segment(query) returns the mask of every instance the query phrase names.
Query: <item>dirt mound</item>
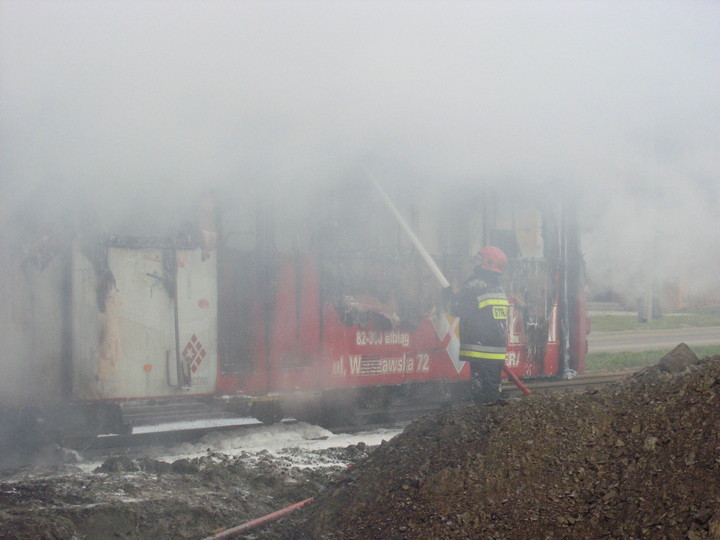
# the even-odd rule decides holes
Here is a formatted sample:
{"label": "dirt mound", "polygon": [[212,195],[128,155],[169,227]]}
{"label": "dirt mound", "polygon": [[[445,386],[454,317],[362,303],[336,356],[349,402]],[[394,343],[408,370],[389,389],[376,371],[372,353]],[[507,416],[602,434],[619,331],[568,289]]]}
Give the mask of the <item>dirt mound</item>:
{"label": "dirt mound", "polygon": [[561,395],[534,395],[518,401],[458,408],[414,422],[400,435],[384,445],[344,474],[314,501],[262,537],[346,539],[431,538],[690,538],[720,538],[720,356],[699,361],[678,349],[654,367],[648,368],[600,391]]}

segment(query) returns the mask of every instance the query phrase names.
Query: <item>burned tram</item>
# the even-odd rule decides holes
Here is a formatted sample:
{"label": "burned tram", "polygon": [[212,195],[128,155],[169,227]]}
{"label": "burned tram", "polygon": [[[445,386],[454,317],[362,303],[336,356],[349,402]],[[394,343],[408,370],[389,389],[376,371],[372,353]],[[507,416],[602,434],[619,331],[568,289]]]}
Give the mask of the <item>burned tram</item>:
{"label": "burned tram", "polygon": [[[414,413],[418,407],[439,406],[468,398],[469,367],[458,360],[457,322],[447,313],[436,274],[418,248],[418,242],[449,282],[458,287],[472,270],[471,255],[486,244],[499,246],[510,261],[503,280],[511,305],[508,323],[507,370],[520,378],[565,377],[584,370],[587,325],[579,231],[573,207],[550,195],[474,183],[463,188],[462,195],[436,188],[386,184],[383,193],[365,177],[315,188],[294,186],[280,200],[271,189],[202,197],[170,233],[148,225],[143,231],[105,231],[79,227],[38,234],[20,248],[6,234],[1,246],[3,270],[16,281],[5,289],[9,299],[2,315],[8,345],[2,403],[2,429],[7,433],[20,430],[25,438],[129,431],[133,424],[218,413],[248,414],[269,422],[288,416],[329,424]],[[382,199],[391,199],[395,214]]]}

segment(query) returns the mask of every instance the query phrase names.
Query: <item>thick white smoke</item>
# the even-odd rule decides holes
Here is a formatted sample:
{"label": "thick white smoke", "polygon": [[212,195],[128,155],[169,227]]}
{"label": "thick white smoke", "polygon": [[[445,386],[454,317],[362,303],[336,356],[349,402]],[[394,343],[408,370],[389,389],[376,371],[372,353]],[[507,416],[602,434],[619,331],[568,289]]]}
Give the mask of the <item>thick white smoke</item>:
{"label": "thick white smoke", "polygon": [[287,186],[353,175],[367,162],[389,177],[415,182],[442,182],[450,191],[480,178],[579,187],[588,267],[594,282],[632,291],[649,265],[659,279],[685,273],[696,288],[716,283],[720,228],[716,227],[720,194],[720,4],[709,2],[360,2],[22,1],[6,0],[0,6],[0,174],[4,228],[30,213],[48,221],[98,207],[110,223],[132,223],[158,206],[183,208],[197,193],[212,187],[240,192],[273,182],[281,195]]}

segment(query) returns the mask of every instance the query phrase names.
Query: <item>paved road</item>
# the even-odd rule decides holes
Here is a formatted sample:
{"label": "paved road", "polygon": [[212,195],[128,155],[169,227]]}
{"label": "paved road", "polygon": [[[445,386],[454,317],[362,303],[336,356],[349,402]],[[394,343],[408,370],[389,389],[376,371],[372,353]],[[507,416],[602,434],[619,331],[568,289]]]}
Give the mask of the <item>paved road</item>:
{"label": "paved road", "polygon": [[637,351],[670,350],[680,343],[685,343],[692,348],[694,346],[720,345],[720,327],[692,327],[679,329],[606,332],[591,332],[588,336],[589,352],[616,352]]}

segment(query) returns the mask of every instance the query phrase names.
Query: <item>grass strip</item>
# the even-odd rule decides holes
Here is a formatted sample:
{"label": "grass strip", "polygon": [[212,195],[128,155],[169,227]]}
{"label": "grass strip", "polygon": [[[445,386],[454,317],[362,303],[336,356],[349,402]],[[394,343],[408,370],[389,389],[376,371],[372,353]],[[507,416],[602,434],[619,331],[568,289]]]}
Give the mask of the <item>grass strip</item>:
{"label": "grass strip", "polygon": [[645,323],[638,322],[637,315],[632,314],[624,315],[591,315],[591,329],[596,332],[615,331],[648,330],[677,329],[675,328],[697,327],[720,326],[720,311],[709,311],[686,313],[675,313],[666,315],[661,318]]}
{"label": "grass strip", "polygon": [[[614,353],[603,352],[599,353],[588,353],[586,360],[586,372],[618,371],[647,366],[657,363],[662,357],[671,350],[665,351],[620,352]],[[710,356],[720,355],[720,345],[704,346],[690,347],[699,358]]]}

